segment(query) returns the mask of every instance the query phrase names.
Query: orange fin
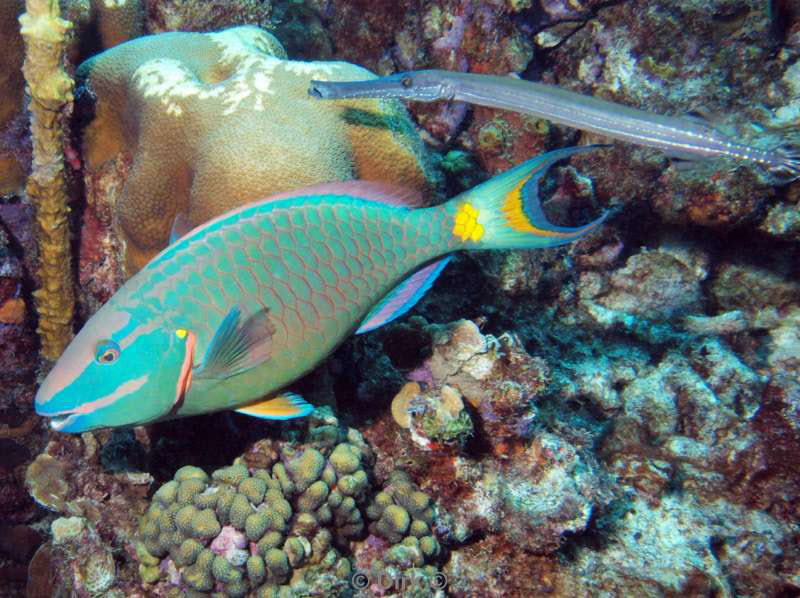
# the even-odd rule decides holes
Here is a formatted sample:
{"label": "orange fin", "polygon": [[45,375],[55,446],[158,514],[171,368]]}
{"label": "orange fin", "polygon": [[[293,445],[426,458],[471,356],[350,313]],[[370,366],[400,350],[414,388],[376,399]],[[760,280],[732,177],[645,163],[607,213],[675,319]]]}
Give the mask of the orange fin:
{"label": "orange fin", "polygon": [[314,408],[300,396],[293,393],[288,392],[261,402],[252,404],[235,410],[236,412],[258,418],[283,420],[306,416],[310,414]]}

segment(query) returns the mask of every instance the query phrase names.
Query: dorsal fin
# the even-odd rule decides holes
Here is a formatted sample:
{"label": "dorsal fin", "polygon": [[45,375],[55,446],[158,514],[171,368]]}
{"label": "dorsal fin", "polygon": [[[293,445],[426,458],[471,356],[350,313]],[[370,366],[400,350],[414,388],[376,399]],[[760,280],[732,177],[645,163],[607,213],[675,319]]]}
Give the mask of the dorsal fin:
{"label": "dorsal fin", "polygon": [[421,207],[425,204],[423,195],[417,190],[394,184],[375,181],[357,180],[337,181],[318,184],[272,195],[261,201],[273,201],[303,197],[329,195],[345,195],[397,207]]}
{"label": "dorsal fin", "polygon": [[356,331],[357,335],[379,327],[397,318],[413,307],[431,286],[435,280],[453,256],[446,256],[422,268],[403,281],[374,306]]}

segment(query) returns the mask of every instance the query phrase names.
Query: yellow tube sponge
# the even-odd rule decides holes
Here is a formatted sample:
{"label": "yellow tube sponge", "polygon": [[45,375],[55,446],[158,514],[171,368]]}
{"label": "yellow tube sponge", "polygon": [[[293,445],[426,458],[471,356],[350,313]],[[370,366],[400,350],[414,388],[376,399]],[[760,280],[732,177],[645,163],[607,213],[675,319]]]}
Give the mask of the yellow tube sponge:
{"label": "yellow tube sponge", "polygon": [[214,33],[167,33],[139,38],[112,48],[83,63],[77,72],[97,98],[94,118],[85,131],[85,152],[89,173],[98,171],[104,163],[121,155],[133,159],[122,193],[113,207],[114,225],[125,244],[125,261],[131,274],[167,245],[176,216],[183,215],[187,224],[194,227],[221,213],[264,196],[320,182],[365,178],[427,189],[434,178],[422,143],[401,104],[387,100],[370,100],[321,102],[307,96],[309,79],[344,80],[375,77],[363,68],[340,62],[303,62],[287,60],[285,52],[275,37],[257,27],[245,26]]}
{"label": "yellow tube sponge", "polygon": [[72,101],[72,80],[62,67],[67,33],[71,26],[71,22],[61,19],[58,0],[26,0],[26,11],[19,19],[26,50],[23,72],[30,92],[31,131],[33,142],[33,169],[26,186],[27,195],[36,207],[37,233],[39,248],[39,267],[38,276],[40,288],[34,293],[39,317],[38,332],[41,339],[43,357],[53,360],[59,357],[71,337],[71,325],[74,306],[74,292],[71,278],[67,196],[64,166],[61,114],[63,107]]}

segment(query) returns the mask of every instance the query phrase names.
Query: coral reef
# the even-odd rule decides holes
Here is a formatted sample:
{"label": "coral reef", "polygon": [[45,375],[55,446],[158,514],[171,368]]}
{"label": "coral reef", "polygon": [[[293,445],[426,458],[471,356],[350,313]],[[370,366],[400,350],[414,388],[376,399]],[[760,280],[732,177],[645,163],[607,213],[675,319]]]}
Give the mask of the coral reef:
{"label": "coral reef", "polygon": [[141,540],[136,549],[142,582],[153,584],[165,577],[170,584],[201,592],[215,589],[231,596],[242,596],[251,591],[260,596],[268,596],[284,587],[300,591],[298,583],[290,580],[303,579],[303,587],[312,586],[324,579],[335,578],[344,586],[350,575],[350,563],[334,547],[361,533],[364,524],[357,505],[363,503],[369,483],[361,461],[364,456],[358,446],[341,442],[325,454],[311,447],[281,446],[280,459],[269,466],[271,451],[249,450],[247,457],[251,462],[258,457],[260,467],[249,469],[244,458],[236,461],[233,465],[214,471],[210,477],[201,469],[189,465],[179,469],[172,480],[158,489],[140,527]]}
{"label": "coral reef", "polygon": [[50,569],[49,574],[58,580],[60,591],[73,595],[106,595],[116,581],[116,566],[113,554],[94,528],[84,517],[73,516],[57,518],[51,524],[51,541],[38,550],[49,561]]}
{"label": "coral reef", "polygon": [[[145,7],[142,0],[61,0],[62,15],[73,23],[75,27],[70,52],[77,57],[79,53],[79,44],[85,46],[94,41],[96,45],[102,48],[109,48],[139,36],[143,34],[145,29]],[[86,39],[96,35],[97,40]]]}
{"label": "coral reef", "polygon": [[437,519],[431,497],[420,491],[403,470],[395,470],[390,474],[383,487],[373,498],[366,510],[367,517],[372,520],[367,538],[356,546],[354,557],[357,571],[350,582],[355,586],[377,595],[391,594],[392,589],[400,590],[405,595],[441,596],[446,582],[437,565],[441,558],[441,547],[436,537],[435,530]]}
{"label": "coral reef", "polygon": [[[9,0],[0,7],[0,39],[3,43],[4,52],[0,60],[0,84],[4,91],[0,108],[0,196],[23,191],[26,177],[30,169],[31,153],[28,125],[28,115],[24,105],[25,93],[25,83],[22,72],[24,45],[18,17],[25,11],[25,2],[21,0]],[[73,24],[72,28],[65,32],[66,52],[73,61],[77,61],[83,47],[94,45],[88,39],[95,31],[99,37],[98,45],[107,48],[142,34],[145,20],[140,0],[127,0],[116,2],[109,2],[101,0],[61,0],[60,4],[63,18]]]}
{"label": "coral reef", "polygon": [[[0,391],[0,409],[7,409],[14,401],[13,396],[16,384],[32,382],[34,365],[27,357],[34,349],[35,340],[31,334],[30,311],[23,293],[23,286],[26,282],[25,269],[26,264],[18,257],[13,245],[17,240],[0,227],[0,368],[4,373],[4,384]],[[0,206],[0,216],[7,218],[9,223],[17,214],[21,217],[21,228],[30,226],[30,221],[21,205]]]}
{"label": "coral reef", "polygon": [[212,0],[201,2],[186,2],[179,0],[148,0],[148,32],[155,33],[174,31],[214,31],[238,25],[254,25],[266,28],[273,23],[271,17],[273,7],[271,1],[251,0]]}
{"label": "coral reef", "polygon": [[401,183],[425,190],[433,180],[422,145],[399,103],[386,101],[319,102],[307,97],[308,80],[313,77],[345,79],[370,76],[363,68],[337,63],[302,63],[287,60],[284,50],[273,36],[255,27],[242,27],[211,34],[178,33],[149,36],[107,51],[82,64],[78,71],[96,96],[95,117],[85,132],[88,178],[98,175],[105,163],[121,154],[133,158],[126,180],[112,208],[130,271],[135,271],[167,244],[175,219],[181,214],[192,227],[232,208],[270,194],[324,181],[359,178]]}
{"label": "coral reef", "polygon": [[[439,510],[438,532],[446,542],[458,545],[477,535],[498,534],[516,546],[534,553],[548,553],[558,549],[565,535],[586,529],[592,509],[601,509],[614,498],[610,483],[599,464],[559,435],[543,432],[534,402],[548,386],[549,369],[544,360],[529,356],[509,334],[494,337],[482,334],[474,322],[462,320],[444,326],[427,324],[421,319],[412,320],[421,338],[431,340],[430,355],[407,375],[417,381],[403,389],[394,402],[406,403],[403,395],[423,384],[429,389],[422,409],[410,401],[406,413],[409,437],[385,431],[385,422],[366,431],[366,438],[377,445],[378,471],[390,470],[398,455],[406,454],[425,463],[416,479],[424,491],[436,497]],[[446,411],[454,396],[463,398],[473,414],[475,437],[467,443],[442,443],[441,436],[450,430],[452,422],[442,429],[425,422],[433,408],[430,404],[437,400]],[[393,404],[393,416],[404,413]],[[475,453],[479,446],[488,454]]]}
{"label": "coral reef", "polygon": [[[228,594],[297,595],[504,596],[792,596],[798,594],[798,460],[800,456],[800,249],[797,244],[800,183],[776,184],[762,172],[741,165],[672,163],[657,152],[619,144],[553,169],[540,186],[547,217],[564,225],[582,223],[588,205],[611,212],[599,235],[571,246],[535,252],[456,257],[409,318],[350,341],[299,386],[313,404],[330,403],[357,433],[320,408],[307,421],[270,424],[222,414],[112,434],[99,432],[76,438],[53,435],[42,455],[34,420],[26,420],[31,394],[30,298],[23,287],[35,262],[25,201],[0,204],[0,317],[23,323],[0,323],[0,371],[15,375],[10,387],[0,383],[4,426],[0,428],[0,580],[21,593],[26,561],[42,540],[29,569],[28,595],[192,595],[193,585]],[[632,12],[628,4],[591,0],[436,0],[406,3],[352,0],[196,2],[146,1],[147,30],[202,30],[249,23],[272,31],[293,59],[345,59],[380,73],[423,67],[514,74],[660,113],[702,112],[730,136],[766,147],[776,145],[800,122],[800,13],[792,2],[656,0]],[[84,147],[87,204],[81,214],[79,274],[87,313],[109,297],[122,281],[126,243],[119,210],[136,192],[144,152],[168,137],[165,153],[151,154],[171,169],[178,159],[193,173],[205,155],[214,160],[213,173],[237,160],[260,177],[258,195],[281,178],[265,168],[282,133],[264,116],[248,125],[264,137],[260,146],[215,111],[209,124],[169,128],[166,109],[193,112],[199,96],[179,93],[258,81],[244,62],[288,64],[275,41],[259,32],[262,47],[220,71],[218,55],[191,59],[173,49],[148,54],[152,38],[119,47],[87,65],[112,57],[121,82],[106,89],[87,76],[99,99]],[[512,114],[445,102],[408,105],[428,141],[444,155],[436,159],[449,196],[552,146],[603,139]],[[434,180],[403,111],[383,103],[331,109],[333,125],[312,136],[317,165],[332,147],[352,162],[351,126],[369,132],[388,152],[376,168],[401,181],[398,154],[418,187]],[[162,186],[184,202],[154,213],[162,245],[179,211],[190,212],[193,195],[184,175]],[[25,119],[13,118],[0,137],[0,146],[26,170]],[[133,86],[152,59],[164,94],[147,96]],[[297,76],[286,95],[310,124],[304,78]],[[366,111],[401,123],[399,142],[375,121],[352,123]],[[249,177],[239,172],[202,185],[218,194]],[[147,177],[138,193],[152,192],[162,179]],[[281,147],[299,153],[301,135]],[[255,107],[255,91],[239,104]],[[350,164],[339,178],[362,172]],[[242,154],[226,135],[241,137]],[[91,11],[68,16],[80,23]]]}

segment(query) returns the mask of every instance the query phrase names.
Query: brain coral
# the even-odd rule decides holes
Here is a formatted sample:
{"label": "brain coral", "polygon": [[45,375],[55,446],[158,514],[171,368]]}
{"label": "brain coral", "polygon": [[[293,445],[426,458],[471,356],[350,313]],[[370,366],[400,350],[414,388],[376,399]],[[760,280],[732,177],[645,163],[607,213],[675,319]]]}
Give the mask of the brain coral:
{"label": "brain coral", "polygon": [[132,160],[122,191],[112,209],[115,227],[125,244],[125,259],[130,273],[137,270],[167,244],[177,214],[193,227],[232,208],[267,195],[325,181],[358,178],[387,181],[425,189],[432,180],[423,147],[403,107],[394,101],[376,100],[318,102],[306,95],[310,78],[339,80],[368,78],[374,76],[362,68],[341,62],[290,62],[277,39],[256,27],[243,26],[216,33],[169,33],[139,38],[108,50],[82,64],[77,72],[96,97],[95,117],[85,131],[85,153],[89,171],[98,171],[103,164],[122,153]]}

